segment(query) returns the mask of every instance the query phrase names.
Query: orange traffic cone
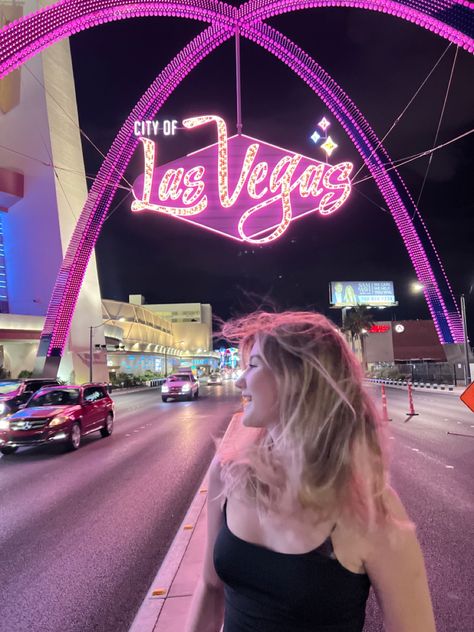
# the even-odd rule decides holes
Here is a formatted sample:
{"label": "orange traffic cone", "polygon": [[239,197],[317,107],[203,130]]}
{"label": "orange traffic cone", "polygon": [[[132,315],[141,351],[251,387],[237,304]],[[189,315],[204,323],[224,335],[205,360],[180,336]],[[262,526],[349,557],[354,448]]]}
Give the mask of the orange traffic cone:
{"label": "orange traffic cone", "polygon": [[382,412],[382,421],[387,422],[391,421],[391,418],[388,417],[387,399],[386,394],[385,386],[383,383],[381,386]]}
{"label": "orange traffic cone", "polygon": [[419,415],[415,412],[412,388],[412,383],[408,381],[408,392],[409,412],[406,414],[410,417]]}

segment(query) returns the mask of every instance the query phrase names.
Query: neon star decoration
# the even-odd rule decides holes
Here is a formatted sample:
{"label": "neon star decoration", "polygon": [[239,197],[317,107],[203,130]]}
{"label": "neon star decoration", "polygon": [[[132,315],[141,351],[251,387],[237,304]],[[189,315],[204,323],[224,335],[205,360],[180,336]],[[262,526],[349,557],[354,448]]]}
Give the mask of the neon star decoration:
{"label": "neon star decoration", "polygon": [[269,243],[281,237],[293,220],[312,213],[328,216],[338,210],[347,199],[351,190],[350,176],[353,166],[350,162],[330,165],[244,135],[227,136],[227,126],[222,118],[212,115],[184,119],[183,126],[188,129],[212,123],[216,125],[217,143],[160,167],[155,166],[155,141],[141,137],[144,150],[145,172],[134,182],[133,191],[135,199],[131,207],[134,212],[148,210],[186,220],[212,231],[237,240],[257,244]]}
{"label": "neon star decoration", "polygon": [[319,121],[318,125],[325,133],[328,127],[329,127],[331,123],[324,117]]}
{"label": "neon star decoration", "polygon": [[412,198],[381,142],[354,102],[317,63],[295,44],[263,22],[267,19],[294,10],[332,6],[346,6],[380,12],[407,21],[446,39],[474,54],[474,11],[469,0],[349,0],[250,0],[237,8],[215,0],[130,0],[125,4],[120,0],[61,0],[31,13],[0,30],[0,79],[52,44],[83,30],[112,21],[144,16],[168,16],[201,20],[212,24],[187,45],[158,76],[133,109],[110,148],[89,193],[56,280],[41,337],[39,357],[47,359],[52,375],[64,350],[75,306],[87,265],[120,181],[139,142],[133,133],[133,121],[152,120],[168,98],[192,69],[217,47],[234,36],[237,26],[242,36],[261,46],[291,68],[319,97],[344,129],[360,154],[385,200],[409,254],[418,278],[425,288],[425,296],[441,343],[463,342],[463,328],[458,306],[436,249]]}
{"label": "neon star decoration", "polygon": [[328,136],[324,143],[320,147],[326,152],[327,156],[331,156],[333,152],[338,146],[332,139],[331,136]]}

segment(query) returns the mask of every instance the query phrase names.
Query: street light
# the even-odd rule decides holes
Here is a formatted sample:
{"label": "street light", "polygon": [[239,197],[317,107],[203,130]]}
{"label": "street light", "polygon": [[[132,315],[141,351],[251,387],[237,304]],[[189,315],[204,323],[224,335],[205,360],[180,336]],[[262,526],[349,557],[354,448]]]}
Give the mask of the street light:
{"label": "street light", "polygon": [[113,318],[109,318],[103,322],[98,325],[89,327],[89,382],[92,383],[93,379],[93,330],[103,326],[109,322],[117,320]]}
{"label": "street light", "polygon": [[421,283],[417,281],[411,283],[411,289],[413,293],[418,293],[424,290],[424,285]]}
{"label": "street light", "polygon": [[[462,322],[463,326],[464,340],[464,350],[465,358],[464,362],[465,366],[465,385],[468,386],[471,380],[470,375],[469,352],[467,325],[466,311],[465,304],[465,298],[464,294],[461,294],[460,299],[460,303]],[[414,282],[411,284],[411,288],[414,293],[417,293],[424,290],[424,285],[418,282]]]}

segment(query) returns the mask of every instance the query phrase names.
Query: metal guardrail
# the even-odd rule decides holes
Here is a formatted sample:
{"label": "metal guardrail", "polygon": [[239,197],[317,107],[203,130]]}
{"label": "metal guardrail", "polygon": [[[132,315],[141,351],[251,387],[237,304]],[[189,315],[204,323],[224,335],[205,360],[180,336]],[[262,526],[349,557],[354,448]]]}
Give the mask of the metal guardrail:
{"label": "metal guardrail", "polygon": [[[424,383],[426,382],[410,382],[414,388],[424,388],[428,389],[432,388],[435,390],[443,390],[454,391],[454,385],[450,384]],[[410,381],[401,379],[397,380],[378,378],[366,378],[367,381],[372,383],[388,385],[399,386],[407,386]]]}
{"label": "metal guardrail", "polygon": [[153,387],[161,386],[165,381],[165,378],[158,378],[156,379],[148,380],[144,383],[146,386]]}

